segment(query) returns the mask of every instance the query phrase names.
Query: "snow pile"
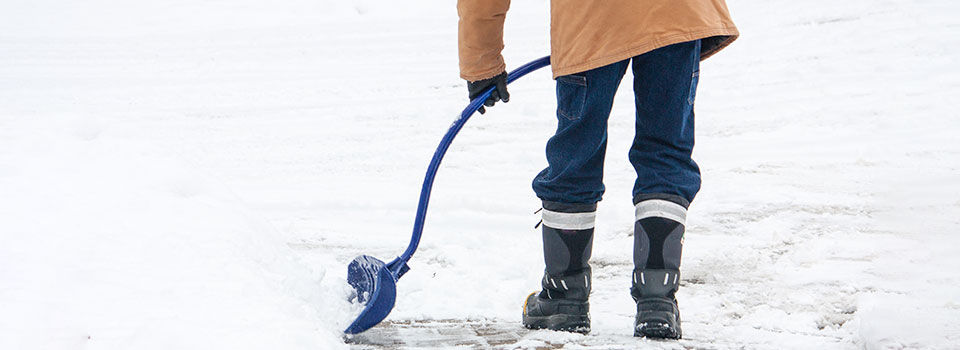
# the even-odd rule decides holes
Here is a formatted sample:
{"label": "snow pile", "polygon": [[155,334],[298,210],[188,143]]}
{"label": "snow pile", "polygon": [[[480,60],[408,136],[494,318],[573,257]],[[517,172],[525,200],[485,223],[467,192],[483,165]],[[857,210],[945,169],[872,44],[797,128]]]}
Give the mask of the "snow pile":
{"label": "snow pile", "polygon": [[[324,267],[302,265],[272,227],[247,210],[218,180],[175,158],[158,155],[156,151],[139,142],[118,137],[106,125],[83,118],[26,122],[27,116],[5,117],[0,122],[4,129],[0,160],[0,231],[0,349],[60,349],[85,347],[101,349],[299,349],[334,348],[342,346],[335,331],[349,314],[343,280],[329,281]],[[16,121],[16,133],[8,129]]]}

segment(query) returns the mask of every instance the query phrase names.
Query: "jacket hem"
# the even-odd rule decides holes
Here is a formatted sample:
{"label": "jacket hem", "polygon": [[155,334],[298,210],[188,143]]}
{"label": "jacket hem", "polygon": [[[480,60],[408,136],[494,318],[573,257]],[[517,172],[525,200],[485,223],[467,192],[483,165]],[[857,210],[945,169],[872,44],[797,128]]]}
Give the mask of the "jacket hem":
{"label": "jacket hem", "polygon": [[[654,50],[663,47],[679,43],[717,36],[728,36],[728,38],[717,45],[712,49],[708,51],[701,52],[701,60],[706,59],[730,44],[739,36],[738,30],[734,27],[722,27],[661,36],[637,44],[625,50],[609,55],[588,61],[562,67],[552,66],[554,80],[560,76],[578,73],[604,66],[640,55]],[[556,53],[552,52],[553,57],[556,57]]]}

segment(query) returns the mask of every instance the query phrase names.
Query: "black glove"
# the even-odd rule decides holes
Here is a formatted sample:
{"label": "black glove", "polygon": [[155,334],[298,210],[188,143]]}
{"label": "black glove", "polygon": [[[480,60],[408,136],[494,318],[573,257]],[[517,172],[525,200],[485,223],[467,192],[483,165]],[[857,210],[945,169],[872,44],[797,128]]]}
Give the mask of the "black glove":
{"label": "black glove", "polygon": [[[493,77],[473,82],[467,82],[470,101],[479,96],[488,88],[495,85],[495,87],[489,98],[484,102],[483,106],[492,107],[498,101],[502,101],[505,103],[509,101],[509,94],[507,90],[507,72],[503,72]],[[481,114],[485,114],[485,108],[482,106],[478,109]]]}

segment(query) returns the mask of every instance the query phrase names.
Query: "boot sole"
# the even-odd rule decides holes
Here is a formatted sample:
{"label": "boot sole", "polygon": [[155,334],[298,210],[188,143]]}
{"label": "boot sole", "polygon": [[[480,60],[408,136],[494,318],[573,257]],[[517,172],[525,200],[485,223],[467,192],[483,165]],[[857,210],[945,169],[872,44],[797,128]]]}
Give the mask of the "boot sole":
{"label": "boot sole", "polygon": [[558,314],[560,315],[540,316],[523,316],[523,323],[526,328],[531,329],[547,329],[555,331],[561,331],[585,334],[590,333],[590,320],[588,316],[576,315],[570,315]]}
{"label": "boot sole", "polygon": [[680,339],[681,335],[677,329],[665,323],[656,323],[654,324],[647,324],[641,327],[639,326],[635,328],[634,337],[643,337],[657,339]]}

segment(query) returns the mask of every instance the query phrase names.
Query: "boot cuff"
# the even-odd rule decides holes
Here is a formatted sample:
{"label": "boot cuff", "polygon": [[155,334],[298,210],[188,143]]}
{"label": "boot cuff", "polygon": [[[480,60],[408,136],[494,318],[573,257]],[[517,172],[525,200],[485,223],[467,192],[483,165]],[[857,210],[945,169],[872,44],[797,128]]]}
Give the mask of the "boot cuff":
{"label": "boot cuff", "polygon": [[657,199],[669,201],[680,205],[685,208],[689,208],[690,202],[686,199],[677,195],[662,193],[649,193],[647,194],[640,194],[636,195],[633,199],[633,204],[637,204],[643,201],[653,199]]}
{"label": "boot cuff", "polygon": [[590,204],[581,204],[565,203],[544,201],[541,213],[542,222],[545,227],[560,230],[589,230],[595,228],[596,216],[596,203]]}
{"label": "boot cuff", "polygon": [[556,212],[571,213],[575,213],[592,212],[596,211],[597,207],[597,203],[592,203],[588,204],[582,203],[567,203],[547,201],[542,201],[542,205],[544,209]]}

